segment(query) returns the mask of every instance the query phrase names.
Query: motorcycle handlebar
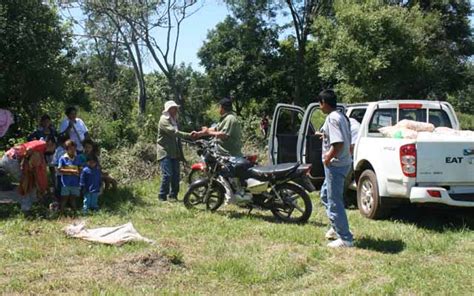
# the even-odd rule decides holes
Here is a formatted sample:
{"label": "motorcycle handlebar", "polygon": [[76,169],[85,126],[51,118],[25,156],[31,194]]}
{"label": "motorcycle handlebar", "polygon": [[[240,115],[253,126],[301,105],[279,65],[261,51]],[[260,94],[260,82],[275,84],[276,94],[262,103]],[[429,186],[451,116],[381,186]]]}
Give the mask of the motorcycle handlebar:
{"label": "motorcycle handlebar", "polygon": [[184,142],[190,145],[206,150],[210,152],[214,158],[222,162],[226,162],[229,161],[230,156],[224,155],[220,152],[218,148],[217,139],[215,138],[210,139],[212,140],[197,139],[199,140],[191,140],[183,139],[183,143]]}

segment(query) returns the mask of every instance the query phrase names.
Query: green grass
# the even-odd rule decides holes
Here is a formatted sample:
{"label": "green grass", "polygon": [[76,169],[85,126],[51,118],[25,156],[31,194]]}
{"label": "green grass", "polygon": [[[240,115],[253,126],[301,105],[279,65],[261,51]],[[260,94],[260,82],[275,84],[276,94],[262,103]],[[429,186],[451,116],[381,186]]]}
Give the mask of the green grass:
{"label": "green grass", "polygon": [[131,221],[141,234],[156,241],[154,245],[135,243],[117,247],[103,245],[67,238],[62,230],[73,218],[41,219],[25,220],[15,206],[0,205],[0,294],[91,294],[104,295],[181,294],[246,295],[250,294],[337,295],[343,294],[396,295],[469,295],[474,289],[474,224],[472,212],[406,209],[400,211],[387,221],[372,221],[362,218],[356,210],[349,210],[350,223],[356,239],[356,248],[347,250],[329,250],[323,235],[327,228],[327,221],[323,210],[314,198],[315,211],[308,225],[292,225],[277,223],[267,212],[254,212],[249,215],[243,210],[228,206],[215,213],[189,211],[180,203],[158,203],[156,199],[157,182],[144,182],[103,197],[103,211],[93,216],[84,217],[90,227],[111,226]]}

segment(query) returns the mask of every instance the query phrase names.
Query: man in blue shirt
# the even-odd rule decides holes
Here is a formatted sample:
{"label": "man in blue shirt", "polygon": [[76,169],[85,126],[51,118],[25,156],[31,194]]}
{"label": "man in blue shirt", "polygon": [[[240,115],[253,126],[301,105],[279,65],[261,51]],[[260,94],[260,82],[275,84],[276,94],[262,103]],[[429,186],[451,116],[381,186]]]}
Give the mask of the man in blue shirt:
{"label": "man in blue shirt", "polygon": [[85,214],[90,210],[98,210],[98,198],[100,191],[102,178],[101,177],[101,172],[98,166],[98,158],[94,155],[89,155],[87,158],[87,165],[82,171],[80,179],[80,185],[84,193],[83,212]]}

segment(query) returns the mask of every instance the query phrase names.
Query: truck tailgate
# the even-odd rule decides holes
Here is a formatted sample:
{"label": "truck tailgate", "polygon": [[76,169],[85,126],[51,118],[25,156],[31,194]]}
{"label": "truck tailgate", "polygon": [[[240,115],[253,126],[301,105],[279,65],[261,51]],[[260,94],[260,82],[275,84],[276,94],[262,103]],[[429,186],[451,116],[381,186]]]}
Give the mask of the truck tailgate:
{"label": "truck tailgate", "polygon": [[417,140],[417,183],[436,184],[441,185],[474,185],[474,138],[448,135],[442,135],[434,133],[419,133]]}

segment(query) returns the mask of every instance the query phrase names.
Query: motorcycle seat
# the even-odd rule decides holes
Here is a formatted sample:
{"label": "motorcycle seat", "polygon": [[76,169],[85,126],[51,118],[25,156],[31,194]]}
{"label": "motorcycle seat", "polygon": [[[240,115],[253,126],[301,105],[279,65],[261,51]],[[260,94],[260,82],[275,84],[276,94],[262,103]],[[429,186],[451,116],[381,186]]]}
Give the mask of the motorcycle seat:
{"label": "motorcycle seat", "polygon": [[265,180],[284,178],[285,177],[296,170],[300,164],[297,163],[285,163],[283,164],[264,166],[253,167],[248,170],[248,172],[251,176],[253,178],[264,181]]}

